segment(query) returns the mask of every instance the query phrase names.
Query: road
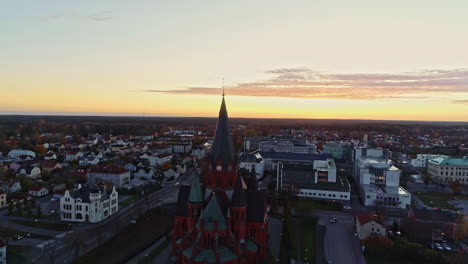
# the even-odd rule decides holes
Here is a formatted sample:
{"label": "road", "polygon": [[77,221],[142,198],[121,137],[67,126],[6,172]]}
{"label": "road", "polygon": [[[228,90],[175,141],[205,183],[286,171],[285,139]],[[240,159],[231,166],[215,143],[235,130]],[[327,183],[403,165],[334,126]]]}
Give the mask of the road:
{"label": "road", "polygon": [[[360,247],[360,242],[357,236],[355,236],[353,217],[345,213],[340,212],[320,211],[316,211],[315,213],[319,218],[319,224],[325,226],[326,230],[324,240],[324,252],[326,260],[335,264],[365,264],[366,262]],[[336,218],[337,220],[335,224],[330,223],[331,218]]]}
{"label": "road", "polygon": [[[44,242],[36,246],[43,249],[42,256],[38,257],[34,263],[51,263],[49,255],[54,255],[54,263],[71,263],[74,258],[72,252],[77,252],[81,255],[91,250],[116,234],[132,221],[136,219],[147,211],[161,205],[175,203],[177,199],[178,192],[178,188],[172,183],[146,196],[125,207],[119,208],[118,212],[106,219],[98,223],[90,224],[91,223],[77,224],[73,225],[72,230],[58,235],[53,239]],[[181,185],[191,183],[193,171],[188,174],[180,176],[177,180]],[[72,243],[76,240],[79,240],[79,243]],[[80,246],[80,244],[85,244],[86,247]]]}

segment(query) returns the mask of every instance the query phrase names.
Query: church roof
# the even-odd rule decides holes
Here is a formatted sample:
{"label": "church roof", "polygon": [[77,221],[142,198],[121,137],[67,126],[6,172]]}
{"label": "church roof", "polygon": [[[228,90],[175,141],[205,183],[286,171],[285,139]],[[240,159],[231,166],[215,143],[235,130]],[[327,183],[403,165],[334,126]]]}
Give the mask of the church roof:
{"label": "church roof", "polygon": [[202,203],[203,201],[203,196],[202,189],[200,183],[198,172],[196,172],[194,177],[192,183],[188,199],[189,202],[194,203]]}
{"label": "church roof", "polygon": [[234,146],[232,141],[227,111],[225,101],[223,96],[222,102],[220,110],[212,149],[212,166],[215,167],[217,161],[221,161],[223,168],[226,169],[229,164],[229,162],[234,160],[235,156]]}
{"label": "church roof", "polygon": [[[227,229],[225,218],[216,198],[216,194],[215,196],[214,194],[202,212],[199,218],[204,220],[204,229],[207,230],[214,231],[215,229],[214,223],[217,222],[218,224],[217,230],[223,230]],[[200,224],[200,221],[198,221],[197,226],[201,225]]]}
{"label": "church roof", "polygon": [[231,207],[244,207],[247,205],[246,200],[244,189],[242,185],[242,180],[240,176],[237,176],[236,184],[235,185],[231,202]]}

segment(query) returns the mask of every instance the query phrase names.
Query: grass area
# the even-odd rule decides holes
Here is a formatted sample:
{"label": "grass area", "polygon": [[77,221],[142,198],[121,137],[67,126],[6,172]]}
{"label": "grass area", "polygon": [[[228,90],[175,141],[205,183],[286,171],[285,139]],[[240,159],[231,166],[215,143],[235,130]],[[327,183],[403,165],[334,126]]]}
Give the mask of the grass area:
{"label": "grass area", "polygon": [[[5,227],[0,227],[0,237],[11,237],[14,235],[20,235],[26,238],[31,238],[49,240],[47,239],[53,238],[50,236],[37,234],[24,232],[22,231],[11,228]],[[27,235],[28,233],[29,235],[29,236]]]}
{"label": "grass area", "polygon": [[25,252],[31,250],[32,247],[30,246],[10,245],[8,245],[7,250],[7,263],[12,264],[28,263],[29,259],[25,256]]}
{"label": "grass area", "polygon": [[163,209],[158,207],[151,210],[146,213],[136,221],[136,224],[131,224],[126,227],[118,234],[90,252],[76,260],[76,264],[98,263],[102,264],[121,263],[127,261],[129,257],[136,255],[173,227],[173,217]]}
{"label": "grass area", "polygon": [[306,259],[308,263],[314,263],[315,259],[315,249],[316,227],[317,221],[316,217],[305,217],[301,219],[302,243],[302,250],[304,259]]}
{"label": "grass area", "polygon": [[339,211],[341,206],[337,204],[337,203],[325,201],[309,199],[310,198],[298,198],[296,205],[297,210],[300,214],[300,212],[304,213],[309,212],[314,210],[335,211]]}
{"label": "grass area", "polygon": [[144,258],[138,263],[140,264],[148,264],[152,263],[153,259],[161,253],[169,244],[169,240],[167,239],[162,243],[157,247],[157,248],[152,251]]}
{"label": "grass area", "polygon": [[457,209],[452,205],[447,202],[447,201],[452,200],[452,195],[444,193],[430,192],[415,192],[416,196],[427,205],[433,207],[437,207],[442,209],[455,210]]}
{"label": "grass area", "polygon": [[125,200],[121,202],[119,202],[119,206],[127,206],[135,201],[139,199],[139,196],[135,195],[132,195],[132,196]]}
{"label": "grass area", "polygon": [[64,231],[69,231],[71,227],[67,224],[57,223],[39,222],[41,221],[36,222],[27,220],[18,220],[14,219],[16,220],[9,220],[9,221],[17,224],[31,227],[36,228],[45,229],[63,232]]}

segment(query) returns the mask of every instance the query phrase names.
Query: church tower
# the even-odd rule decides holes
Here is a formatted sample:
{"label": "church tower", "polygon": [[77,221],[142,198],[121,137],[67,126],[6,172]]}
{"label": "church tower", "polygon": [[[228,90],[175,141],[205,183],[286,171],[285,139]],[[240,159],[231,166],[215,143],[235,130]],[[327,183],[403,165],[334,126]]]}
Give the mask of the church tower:
{"label": "church tower", "polygon": [[208,184],[211,189],[232,189],[235,184],[236,178],[236,167],[235,169],[236,159],[235,152],[230,130],[228,115],[225,102],[224,95],[223,96],[222,101],[215,133],[207,176],[208,176]]}

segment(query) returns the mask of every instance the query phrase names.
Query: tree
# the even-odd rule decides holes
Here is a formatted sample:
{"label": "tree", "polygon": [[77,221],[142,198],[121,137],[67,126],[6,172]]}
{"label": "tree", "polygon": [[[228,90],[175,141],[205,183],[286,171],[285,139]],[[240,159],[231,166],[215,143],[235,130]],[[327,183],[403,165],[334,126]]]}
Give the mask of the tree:
{"label": "tree", "polygon": [[363,243],[366,247],[367,251],[372,255],[380,255],[384,254],[394,247],[394,245],[392,240],[386,237],[374,236],[365,240]]}
{"label": "tree", "polygon": [[428,184],[432,183],[432,176],[427,172],[422,174],[422,179],[426,186],[427,189]]}
{"label": "tree", "polygon": [[452,182],[451,182],[450,186],[453,191],[455,194],[459,194],[461,191],[461,184],[459,180],[457,180]]}
{"label": "tree", "polygon": [[28,192],[31,187],[32,187],[33,183],[31,179],[24,177],[20,180],[21,188],[22,192]]}
{"label": "tree", "polygon": [[37,216],[36,214],[37,218],[41,218],[42,214],[42,210],[40,205],[38,204],[36,208],[37,210]]}
{"label": "tree", "polygon": [[14,206],[12,202],[11,201],[8,205],[8,211],[9,215],[11,215],[14,209]]}

